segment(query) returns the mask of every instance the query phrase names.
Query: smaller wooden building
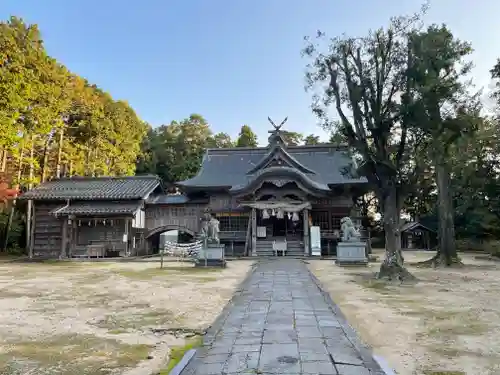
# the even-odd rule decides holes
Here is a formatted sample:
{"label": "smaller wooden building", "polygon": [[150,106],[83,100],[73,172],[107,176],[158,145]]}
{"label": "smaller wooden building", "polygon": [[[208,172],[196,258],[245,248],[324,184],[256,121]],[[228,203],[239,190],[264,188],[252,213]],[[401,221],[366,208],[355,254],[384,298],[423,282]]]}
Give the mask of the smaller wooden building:
{"label": "smaller wooden building", "polygon": [[435,230],[428,226],[426,226],[419,222],[409,222],[402,225],[400,230],[401,236],[401,248],[407,250],[430,250],[437,245],[437,234]]}
{"label": "smaller wooden building", "polygon": [[52,258],[56,257],[95,256],[123,256],[138,255],[147,248],[144,244],[145,224],[145,202],[152,193],[163,193],[159,176],[133,176],[129,177],[101,177],[95,178],[77,177],[53,180],[45,183],[21,195],[19,199],[33,201],[33,212],[29,248],[30,256]]}

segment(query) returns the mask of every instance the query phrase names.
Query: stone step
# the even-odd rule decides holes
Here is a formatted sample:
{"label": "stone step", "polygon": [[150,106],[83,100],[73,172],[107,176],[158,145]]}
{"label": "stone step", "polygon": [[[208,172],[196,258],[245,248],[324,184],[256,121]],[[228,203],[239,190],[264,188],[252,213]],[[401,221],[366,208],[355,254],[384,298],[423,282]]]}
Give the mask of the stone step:
{"label": "stone step", "polygon": [[[286,257],[303,257],[305,253],[301,252],[287,252],[285,256]],[[275,257],[275,253],[273,252],[257,252],[257,256],[264,257]],[[281,255],[278,256],[281,257]]]}

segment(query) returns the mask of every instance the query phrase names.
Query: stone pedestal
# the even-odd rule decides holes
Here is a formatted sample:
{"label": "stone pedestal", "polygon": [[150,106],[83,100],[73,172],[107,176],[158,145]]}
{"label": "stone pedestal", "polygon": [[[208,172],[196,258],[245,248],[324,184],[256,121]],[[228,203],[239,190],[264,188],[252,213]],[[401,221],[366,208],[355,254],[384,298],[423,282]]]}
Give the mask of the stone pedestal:
{"label": "stone pedestal", "polygon": [[339,242],[337,246],[337,258],[335,263],[340,266],[345,265],[368,265],[368,260],[366,256],[366,242],[357,241],[355,242]]}
{"label": "stone pedestal", "polygon": [[226,262],[224,256],[225,246],[217,244],[208,244],[207,247],[200,249],[195,265],[197,267],[226,267]]}

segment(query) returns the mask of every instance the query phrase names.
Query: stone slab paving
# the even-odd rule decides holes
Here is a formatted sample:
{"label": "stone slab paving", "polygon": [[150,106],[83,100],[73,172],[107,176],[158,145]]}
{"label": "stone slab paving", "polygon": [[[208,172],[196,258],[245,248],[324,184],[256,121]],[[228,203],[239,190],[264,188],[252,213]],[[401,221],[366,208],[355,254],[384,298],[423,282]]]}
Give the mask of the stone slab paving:
{"label": "stone slab paving", "polygon": [[181,374],[190,375],[281,374],[365,375],[386,375],[374,359],[369,349],[362,344],[337,307],[319,287],[317,281],[300,259],[279,259],[260,261],[204,338],[204,344]]}

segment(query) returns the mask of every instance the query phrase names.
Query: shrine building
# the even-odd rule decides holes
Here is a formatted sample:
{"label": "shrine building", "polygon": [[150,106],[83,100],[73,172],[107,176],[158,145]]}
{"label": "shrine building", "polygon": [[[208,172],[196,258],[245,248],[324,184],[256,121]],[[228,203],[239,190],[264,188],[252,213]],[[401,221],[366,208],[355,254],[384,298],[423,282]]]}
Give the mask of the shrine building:
{"label": "shrine building", "polygon": [[227,255],[265,256],[273,254],[273,245],[286,243],[286,256],[333,255],[339,235],[341,218],[347,216],[359,221],[359,215],[355,207],[356,198],[367,192],[367,180],[356,173],[356,166],[346,147],[329,144],[298,146],[288,146],[280,126],[273,126],[266,147],[206,149],[198,175],[177,183],[178,194],[167,194],[159,177],[155,176],[111,177],[75,177],[58,179],[44,183],[22,195],[20,199],[33,201],[33,218],[31,227],[30,252],[33,256],[60,257],[89,256],[97,254],[103,256],[126,256],[148,254],[158,251],[158,235],[166,231],[177,230],[194,239],[200,230],[201,216],[210,211],[219,221],[219,237]]}

